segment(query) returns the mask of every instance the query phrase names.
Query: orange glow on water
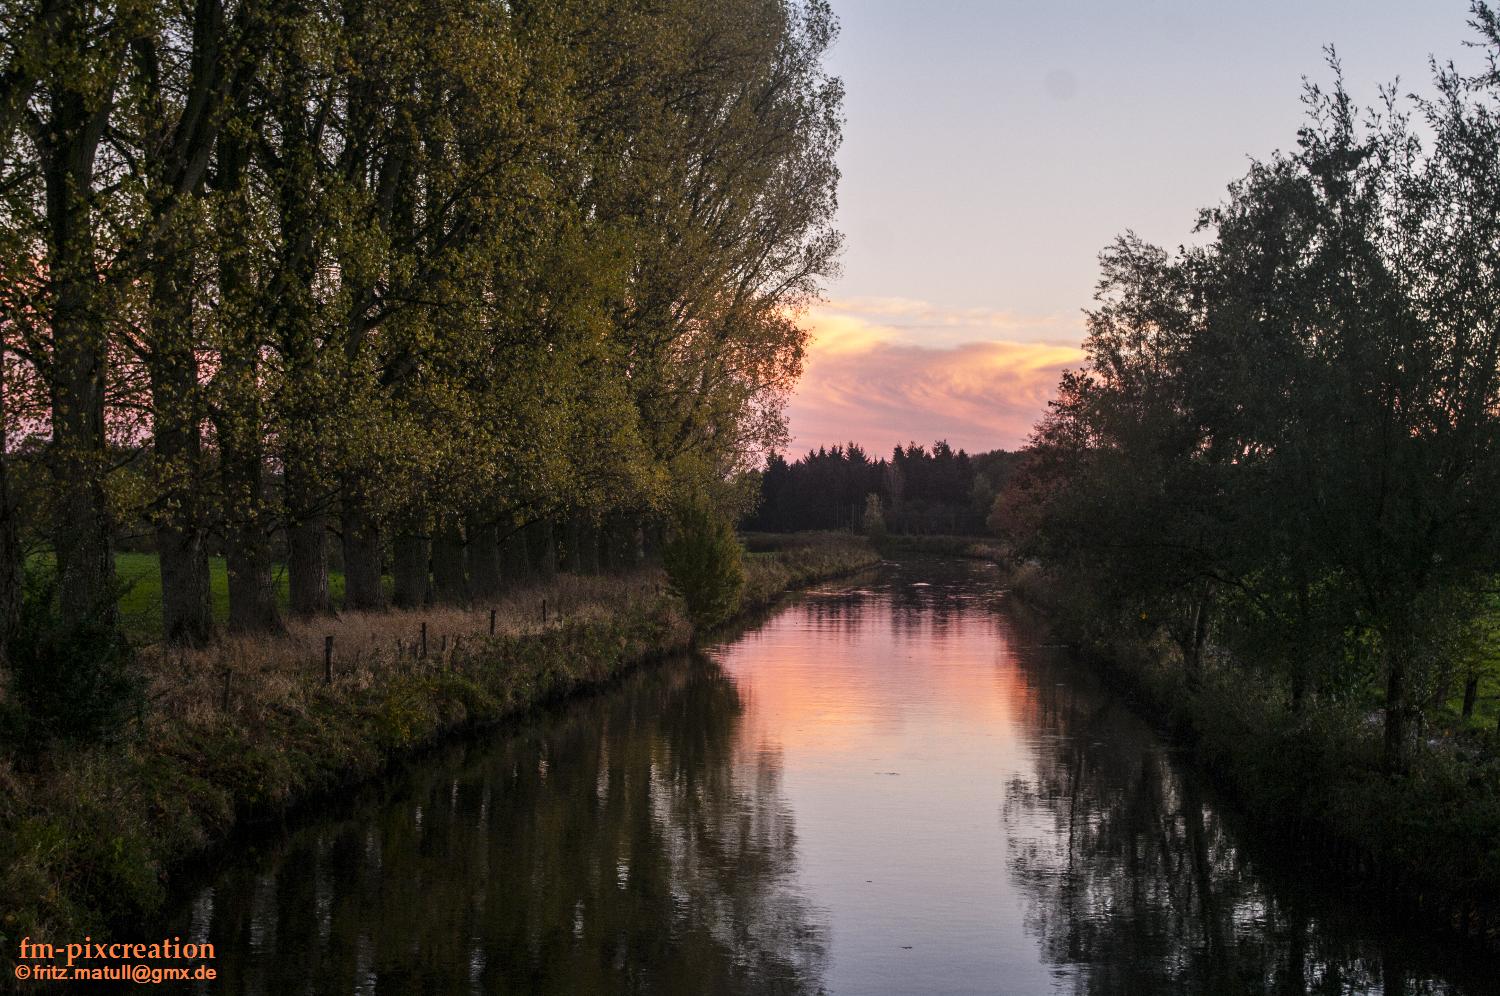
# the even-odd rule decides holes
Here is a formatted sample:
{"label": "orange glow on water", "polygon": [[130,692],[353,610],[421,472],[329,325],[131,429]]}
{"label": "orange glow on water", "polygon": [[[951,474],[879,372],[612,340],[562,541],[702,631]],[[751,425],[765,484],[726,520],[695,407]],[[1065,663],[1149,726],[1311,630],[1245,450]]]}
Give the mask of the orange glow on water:
{"label": "orange glow on water", "polygon": [[747,706],[742,739],[753,751],[782,750],[813,766],[888,751],[893,740],[916,738],[938,748],[936,740],[950,738],[970,742],[975,730],[982,731],[992,748],[994,736],[1017,726],[1033,710],[1033,696],[1013,664],[1007,629],[991,614],[968,610],[899,612],[892,616],[843,599],[822,601],[816,594],[715,656],[738,681]]}

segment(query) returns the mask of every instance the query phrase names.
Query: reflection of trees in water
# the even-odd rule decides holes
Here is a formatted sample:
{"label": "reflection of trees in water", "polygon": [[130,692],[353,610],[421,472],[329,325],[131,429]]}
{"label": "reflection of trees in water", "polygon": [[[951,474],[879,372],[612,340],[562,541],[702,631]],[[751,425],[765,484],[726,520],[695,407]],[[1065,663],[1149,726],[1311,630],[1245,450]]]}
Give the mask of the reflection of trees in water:
{"label": "reflection of trees in water", "polygon": [[865,625],[869,606],[868,600],[860,595],[852,593],[842,593],[835,595],[818,594],[806,596],[797,607],[801,619],[820,632],[836,632],[846,638],[856,633]]}
{"label": "reflection of trees in water", "polygon": [[499,743],[473,746],[451,765],[429,759],[392,802],[366,808],[344,823],[308,828],[253,869],[231,871],[198,900],[231,992],[554,993],[631,992],[796,993],[817,991],[825,959],[826,931],[792,887],[796,837],[781,790],[777,756],[736,754],[741,707],[734,685],[720,669],[700,661],[639,672],[618,691],[583,702]]}
{"label": "reflection of trees in water", "polygon": [[892,606],[892,624],[895,631],[909,637],[918,637],[929,633],[941,640],[961,624],[989,618],[975,613],[976,606],[986,606],[992,602],[998,570],[993,564],[962,560],[920,560],[896,568],[896,576],[890,590]]}
{"label": "reflection of trees in water", "polygon": [[975,605],[990,605],[994,598],[992,585],[975,586],[976,577],[995,576],[998,570],[992,565],[969,561],[935,559],[888,565],[881,575],[852,590],[810,593],[798,605],[799,616],[819,630],[850,634],[877,622],[888,627],[893,635],[914,641],[928,636],[942,640],[962,622],[979,619],[973,612]]}
{"label": "reflection of trees in water", "polygon": [[1071,969],[1076,993],[1152,993],[1417,994],[1450,992],[1443,984],[1414,978],[1395,953],[1343,938],[1268,890],[1236,846],[1220,813],[1200,796],[1192,780],[1180,777],[1156,738],[1134,715],[1044,655],[1021,655],[1035,713],[1026,725],[1041,734],[1033,741],[1035,777],[1015,779],[1007,788],[1004,818],[1012,849],[1011,876],[1028,898],[1027,921],[1049,963]]}

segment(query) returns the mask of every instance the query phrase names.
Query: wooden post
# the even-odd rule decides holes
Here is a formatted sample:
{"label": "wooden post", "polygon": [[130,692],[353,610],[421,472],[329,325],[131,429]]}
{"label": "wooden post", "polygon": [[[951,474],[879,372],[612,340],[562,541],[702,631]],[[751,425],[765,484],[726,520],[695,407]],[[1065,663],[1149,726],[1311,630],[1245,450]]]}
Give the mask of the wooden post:
{"label": "wooden post", "polygon": [[228,667],[224,672],[224,682],[221,706],[221,711],[227,712],[229,707],[230,687],[232,672]]}
{"label": "wooden post", "polygon": [[547,619],[547,601],[544,597],[542,601],[542,623],[546,625]]}
{"label": "wooden post", "polygon": [[444,634],[441,638],[440,643],[440,649],[439,651],[440,657],[444,655],[447,649],[448,635]]}
{"label": "wooden post", "polygon": [[334,637],[330,634],[325,636],[324,649],[325,685],[331,685],[332,681],[331,661],[334,641]]}
{"label": "wooden post", "polygon": [[420,654],[421,658],[425,659],[427,655],[427,624],[424,620],[421,624],[420,635]]}
{"label": "wooden post", "polygon": [[497,610],[492,607],[490,611],[489,622],[489,634],[492,638],[496,632]]}

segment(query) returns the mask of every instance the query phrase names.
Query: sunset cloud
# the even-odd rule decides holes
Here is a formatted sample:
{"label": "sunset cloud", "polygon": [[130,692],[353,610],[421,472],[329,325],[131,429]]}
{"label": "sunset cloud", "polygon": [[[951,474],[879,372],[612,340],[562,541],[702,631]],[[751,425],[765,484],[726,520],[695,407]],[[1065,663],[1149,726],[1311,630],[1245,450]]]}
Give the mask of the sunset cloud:
{"label": "sunset cloud", "polygon": [[948,439],[953,445],[974,451],[1020,446],[1054,394],[1061,370],[1078,365],[1083,355],[1077,344],[1083,334],[1078,320],[1053,317],[1030,318],[987,309],[948,309],[901,297],[830,302],[807,316],[813,335],[804,376],[789,406],[790,426],[798,450],[850,439],[881,455],[898,441]]}

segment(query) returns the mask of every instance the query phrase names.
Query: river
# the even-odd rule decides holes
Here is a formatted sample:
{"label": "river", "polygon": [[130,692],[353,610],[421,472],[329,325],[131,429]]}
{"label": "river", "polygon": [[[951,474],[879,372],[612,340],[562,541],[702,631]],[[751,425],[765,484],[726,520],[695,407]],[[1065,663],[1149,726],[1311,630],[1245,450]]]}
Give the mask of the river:
{"label": "river", "polygon": [[413,759],[390,778],[279,834],[262,834],[189,892],[173,926],[185,937],[215,943],[221,980],[204,991],[234,993],[510,993],[523,994],[946,993],[1475,993],[1488,991],[1486,969],[1380,917],[1378,907],[1247,841],[1235,817],[1132,709],[1006,604],[994,569],[983,563],[917,560],[808,592],[704,654],[640,669],[607,690]]}

